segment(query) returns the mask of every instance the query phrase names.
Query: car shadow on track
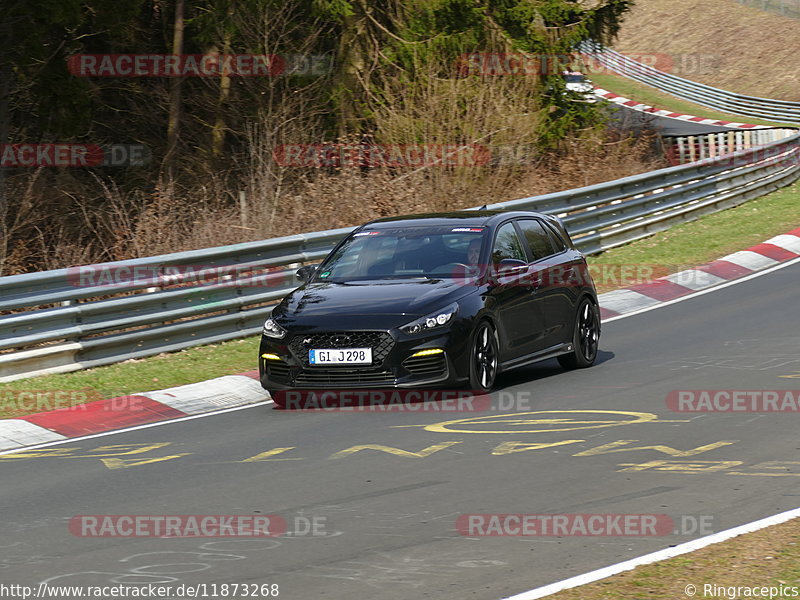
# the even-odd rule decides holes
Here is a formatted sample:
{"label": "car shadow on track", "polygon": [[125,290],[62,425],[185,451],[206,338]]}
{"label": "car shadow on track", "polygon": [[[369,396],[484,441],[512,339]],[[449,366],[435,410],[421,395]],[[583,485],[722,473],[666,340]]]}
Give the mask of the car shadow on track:
{"label": "car shadow on track", "polygon": [[[497,380],[494,390],[496,391],[515,386],[534,382],[557,376],[563,376],[567,371],[561,367],[556,358],[545,361],[511,371],[500,375]],[[593,368],[613,359],[615,354],[609,351],[599,350],[593,367],[586,370],[589,371]]]}

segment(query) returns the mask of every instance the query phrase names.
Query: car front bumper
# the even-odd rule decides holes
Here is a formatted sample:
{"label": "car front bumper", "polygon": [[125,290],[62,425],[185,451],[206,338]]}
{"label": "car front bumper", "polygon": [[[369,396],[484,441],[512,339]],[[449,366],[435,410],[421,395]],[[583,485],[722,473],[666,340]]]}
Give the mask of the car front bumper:
{"label": "car front bumper", "polygon": [[[262,387],[270,391],[298,389],[397,388],[439,388],[458,385],[468,380],[467,347],[468,334],[456,326],[447,330],[430,332],[426,334],[408,335],[399,330],[377,331],[317,331],[302,333],[288,332],[284,340],[262,336],[259,354],[259,373]],[[329,339],[337,335],[346,335],[357,340],[349,347],[360,347],[369,342],[374,351],[372,365],[311,366],[308,361],[308,351],[314,347],[330,347]],[[441,353],[413,357],[416,352],[441,348]]]}

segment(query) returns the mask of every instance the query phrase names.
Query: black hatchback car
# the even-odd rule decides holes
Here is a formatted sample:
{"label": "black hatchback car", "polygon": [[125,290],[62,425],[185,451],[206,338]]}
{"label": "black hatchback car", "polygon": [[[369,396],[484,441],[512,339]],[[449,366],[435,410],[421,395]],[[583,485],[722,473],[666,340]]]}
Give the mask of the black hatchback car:
{"label": "black hatchback car", "polygon": [[589,367],[597,358],[600,321],[596,292],[583,255],[578,251],[558,218],[533,212],[467,211],[386,218],[362,225],[339,243],[321,264],[302,267],[296,275],[304,283],[282,300],[265,322],[259,355],[260,381],[266,390],[363,388],[392,388],[468,386],[475,391],[490,391],[499,372],[554,357],[567,369]]}

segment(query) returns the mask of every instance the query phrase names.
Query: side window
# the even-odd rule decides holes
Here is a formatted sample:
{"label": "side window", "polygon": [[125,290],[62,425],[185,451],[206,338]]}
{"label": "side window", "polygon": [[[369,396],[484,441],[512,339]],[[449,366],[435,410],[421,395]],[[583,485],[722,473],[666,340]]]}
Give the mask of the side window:
{"label": "side window", "polygon": [[527,242],[533,256],[533,262],[554,254],[554,250],[549,236],[540,222],[534,219],[520,219],[518,223]]}
{"label": "side window", "polygon": [[556,250],[556,252],[561,252],[566,250],[567,246],[560,234],[557,233],[555,229],[547,224],[546,228],[550,234],[551,239]]}
{"label": "side window", "polygon": [[513,223],[509,222],[501,226],[498,230],[492,250],[492,261],[496,266],[502,259],[517,259],[527,262],[523,248]]}

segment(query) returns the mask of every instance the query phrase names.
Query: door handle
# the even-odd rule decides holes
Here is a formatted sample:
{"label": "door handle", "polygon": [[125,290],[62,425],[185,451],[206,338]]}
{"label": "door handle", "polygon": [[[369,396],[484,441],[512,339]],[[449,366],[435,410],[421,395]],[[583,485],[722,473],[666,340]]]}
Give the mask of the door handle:
{"label": "door handle", "polygon": [[522,273],[527,271],[528,267],[525,265],[521,266],[515,267],[510,267],[502,271],[502,274],[517,274]]}

